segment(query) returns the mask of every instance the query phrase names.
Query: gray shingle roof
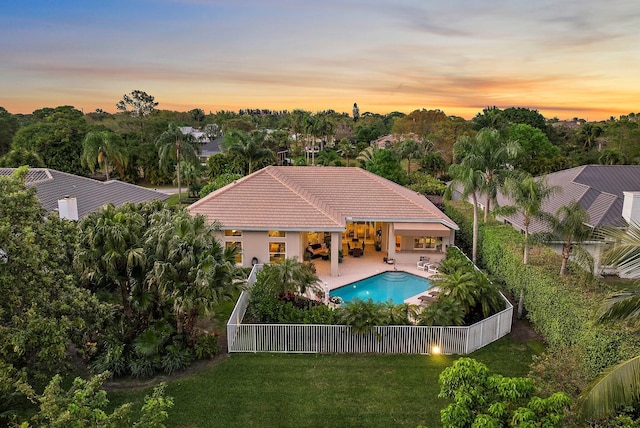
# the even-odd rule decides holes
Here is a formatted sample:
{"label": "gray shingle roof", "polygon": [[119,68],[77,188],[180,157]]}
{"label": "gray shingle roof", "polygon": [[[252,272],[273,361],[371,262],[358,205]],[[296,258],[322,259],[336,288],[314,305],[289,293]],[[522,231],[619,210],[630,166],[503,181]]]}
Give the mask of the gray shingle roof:
{"label": "gray shingle roof", "polygon": [[[78,215],[81,218],[97,210],[106,204],[111,203],[118,206],[128,202],[138,203],[156,199],[165,201],[169,196],[159,192],[139,186],[115,180],[105,182],[45,168],[33,168],[28,171],[26,179],[26,185],[35,187],[39,198],[44,208],[50,212],[58,209],[58,200],[65,198],[66,196],[77,199]],[[8,176],[14,173],[16,168],[0,168],[0,175]]]}
{"label": "gray shingle roof", "polygon": [[[590,227],[615,226],[625,226],[626,222],[622,217],[622,210],[624,199],[623,191],[640,191],[640,166],[632,165],[586,165],[561,171],[544,176],[548,184],[562,187],[562,192],[553,197],[543,204],[543,211],[553,214],[562,206],[577,200],[589,215],[589,223]],[[521,215],[515,215],[507,218],[516,227],[523,228],[523,219]],[[539,232],[548,230],[545,225],[534,221],[530,227],[530,232]],[[509,201],[504,196],[500,195],[498,201],[500,205],[508,205]]]}

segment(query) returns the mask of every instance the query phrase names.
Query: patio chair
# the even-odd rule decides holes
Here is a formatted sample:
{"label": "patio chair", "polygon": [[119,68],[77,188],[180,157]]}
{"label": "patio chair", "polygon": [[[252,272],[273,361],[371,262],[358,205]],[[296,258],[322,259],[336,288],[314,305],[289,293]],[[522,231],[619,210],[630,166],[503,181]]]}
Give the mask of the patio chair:
{"label": "patio chair", "polygon": [[350,251],[352,251],[352,256],[355,257],[361,257],[363,253],[361,249],[359,248],[354,248]]}
{"label": "patio chair", "polygon": [[431,266],[430,259],[427,257],[421,256],[419,261],[417,263],[417,269],[422,270],[424,271],[429,269]]}

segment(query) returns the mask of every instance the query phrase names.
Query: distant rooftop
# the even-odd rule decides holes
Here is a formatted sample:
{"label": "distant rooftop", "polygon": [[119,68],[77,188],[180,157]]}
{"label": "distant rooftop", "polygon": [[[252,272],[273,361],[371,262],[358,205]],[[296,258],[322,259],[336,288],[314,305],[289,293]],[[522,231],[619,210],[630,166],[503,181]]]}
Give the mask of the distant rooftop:
{"label": "distant rooftop", "polygon": [[[154,190],[116,180],[104,182],[63,172],[46,168],[30,168],[27,173],[26,182],[27,187],[35,187],[39,198],[44,208],[49,212],[58,210],[58,200],[68,197],[77,199],[78,217],[81,218],[109,203],[118,206],[128,202],[138,203],[153,200],[165,200],[170,196]],[[0,176],[10,176],[15,172],[16,168],[0,168]]]}

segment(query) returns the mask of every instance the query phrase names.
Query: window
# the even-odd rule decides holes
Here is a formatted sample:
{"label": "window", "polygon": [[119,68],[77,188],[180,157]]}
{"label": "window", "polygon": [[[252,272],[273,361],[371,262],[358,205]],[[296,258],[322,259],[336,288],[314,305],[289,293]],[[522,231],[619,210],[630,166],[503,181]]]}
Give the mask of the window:
{"label": "window", "polygon": [[436,238],[432,237],[415,237],[414,240],[414,249],[420,249],[435,248],[436,244]]}
{"label": "window", "polygon": [[283,261],[286,257],[286,244],[283,242],[269,242],[269,263],[277,263]]}
{"label": "window", "polygon": [[234,241],[228,241],[226,242],[225,243],[225,247],[228,248],[234,246],[238,249],[238,251],[235,256],[235,263],[238,265],[242,265],[243,261],[242,246],[242,242]]}
{"label": "window", "polygon": [[237,230],[233,229],[235,230],[225,230],[224,233],[225,236],[242,236],[242,232],[241,230]]}
{"label": "window", "polygon": [[286,232],[282,231],[269,230],[268,235],[270,237],[282,237],[282,238],[286,237]]}

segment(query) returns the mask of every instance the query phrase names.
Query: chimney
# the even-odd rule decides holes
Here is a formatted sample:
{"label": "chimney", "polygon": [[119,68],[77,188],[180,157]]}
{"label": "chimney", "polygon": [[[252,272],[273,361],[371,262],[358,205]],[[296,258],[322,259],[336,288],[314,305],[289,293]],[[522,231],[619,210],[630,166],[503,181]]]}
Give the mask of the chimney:
{"label": "chimney", "polygon": [[77,199],[67,196],[66,195],[64,199],[58,200],[58,206],[59,216],[62,218],[72,220],[78,220]]}
{"label": "chimney", "polygon": [[640,224],[640,192],[634,191],[635,192],[627,191],[623,191],[624,199],[622,213],[622,217],[629,223],[635,223]]}

